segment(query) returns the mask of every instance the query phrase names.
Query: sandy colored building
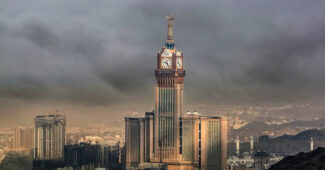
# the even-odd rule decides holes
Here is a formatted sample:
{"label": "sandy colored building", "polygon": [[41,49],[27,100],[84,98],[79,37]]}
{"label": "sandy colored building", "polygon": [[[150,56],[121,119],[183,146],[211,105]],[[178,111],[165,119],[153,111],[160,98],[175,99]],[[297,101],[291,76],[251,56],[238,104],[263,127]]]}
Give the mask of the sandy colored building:
{"label": "sandy colored building", "polygon": [[34,144],[33,138],[34,136],[34,129],[32,128],[17,128],[16,130],[15,128],[14,135],[13,148],[20,149],[32,149]]}
{"label": "sandy colored building", "polygon": [[34,143],[34,159],[37,160],[54,160],[63,159],[64,155],[65,136],[65,132],[66,124],[65,118],[63,115],[55,114],[46,114],[44,115],[40,115],[35,117],[34,122],[35,120]]}
{"label": "sandy colored building", "polygon": [[202,169],[207,170],[226,169],[227,165],[227,119],[219,117],[206,117],[194,112],[183,113],[183,98],[185,70],[183,66],[183,53],[176,49],[173,37],[172,23],[173,17],[167,17],[168,21],[168,32],[167,39],[163,48],[157,52],[157,66],[155,71],[156,81],[154,92],[155,108],[153,112],[147,112],[144,117],[125,117],[125,127],[126,169],[145,169],[150,166],[155,167],[160,166],[170,170],[187,170]]}

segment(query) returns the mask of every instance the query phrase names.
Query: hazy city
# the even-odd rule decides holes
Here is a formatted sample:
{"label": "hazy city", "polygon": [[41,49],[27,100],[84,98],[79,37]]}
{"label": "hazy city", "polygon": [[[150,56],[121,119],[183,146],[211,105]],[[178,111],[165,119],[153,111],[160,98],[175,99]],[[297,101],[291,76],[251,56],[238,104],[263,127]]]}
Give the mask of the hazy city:
{"label": "hazy city", "polygon": [[0,170],[325,170],[325,1],[283,0],[270,0],[170,1],[127,0],[123,1],[99,0],[90,1],[84,0],[29,0],[25,1],[11,0],[1,0],[0,5]]}

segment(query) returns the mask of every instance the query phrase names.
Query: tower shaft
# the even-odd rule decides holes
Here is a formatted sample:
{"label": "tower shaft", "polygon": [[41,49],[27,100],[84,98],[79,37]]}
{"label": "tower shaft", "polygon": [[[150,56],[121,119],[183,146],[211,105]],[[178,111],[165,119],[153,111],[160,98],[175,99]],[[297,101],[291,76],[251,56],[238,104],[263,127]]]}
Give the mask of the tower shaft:
{"label": "tower shaft", "polygon": [[167,17],[168,21],[168,26],[167,39],[164,47],[158,52],[157,59],[157,68],[155,71],[156,80],[155,91],[155,114],[154,119],[155,123],[154,132],[154,156],[156,162],[173,162],[178,159],[180,142],[179,141],[180,132],[179,127],[179,121],[180,117],[183,112],[183,94],[185,70],[184,71],[182,63],[183,59],[182,52],[177,50],[174,43],[173,36],[173,26],[172,22],[175,17]]}

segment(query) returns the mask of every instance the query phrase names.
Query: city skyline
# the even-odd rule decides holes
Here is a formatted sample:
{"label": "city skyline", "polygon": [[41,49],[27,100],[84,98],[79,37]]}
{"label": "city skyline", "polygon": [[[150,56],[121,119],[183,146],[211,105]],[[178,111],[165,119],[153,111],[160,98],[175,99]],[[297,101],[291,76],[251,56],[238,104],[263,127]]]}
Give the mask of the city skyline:
{"label": "city skyline", "polygon": [[325,169],[325,161],[322,156],[325,152],[325,47],[325,1],[283,0],[227,0],[198,2],[194,0],[164,1],[129,0],[123,1],[101,0],[90,1],[84,0],[34,0],[24,1],[2,0],[0,7],[0,169],[53,170],[84,169],[135,170],[149,169],[156,170],[267,170]]}
{"label": "city skyline", "polygon": [[[216,104],[236,105],[241,104],[306,103],[316,101],[323,102],[324,69],[322,65],[324,61],[324,12],[322,8],[324,2],[318,1],[310,3],[299,0],[294,3],[290,1],[247,1],[243,2],[225,1],[206,3],[186,2],[175,2],[170,6],[171,1],[161,2],[103,2],[89,3],[85,1],[58,1],[54,4],[48,1],[22,2],[18,7],[15,2],[2,1],[0,7],[1,26],[0,31],[0,70],[0,115],[4,118],[0,120],[1,127],[14,127],[20,125],[32,125],[32,123],[26,124],[25,117],[32,119],[37,114],[59,110],[67,114],[67,118],[72,125],[82,125],[86,123],[106,122],[99,117],[120,119],[135,111],[139,113],[153,109],[153,89],[154,82],[153,73],[156,50],[165,38],[166,29],[163,21],[166,13],[171,13],[177,17],[175,21],[175,39],[180,42],[178,47],[184,51],[187,58],[184,62],[185,70],[190,70],[187,75],[184,100],[202,113],[209,114],[200,110],[200,104],[206,104],[207,110]],[[210,109],[214,115],[214,110]]]}

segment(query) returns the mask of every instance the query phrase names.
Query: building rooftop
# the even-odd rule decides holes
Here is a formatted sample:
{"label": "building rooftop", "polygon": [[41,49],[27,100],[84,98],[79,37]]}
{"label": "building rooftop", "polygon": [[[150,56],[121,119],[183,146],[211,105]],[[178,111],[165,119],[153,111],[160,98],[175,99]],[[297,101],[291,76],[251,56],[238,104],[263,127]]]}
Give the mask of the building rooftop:
{"label": "building rooftop", "polygon": [[258,157],[267,157],[271,156],[264,151],[259,151],[261,152],[258,152],[253,156]]}

